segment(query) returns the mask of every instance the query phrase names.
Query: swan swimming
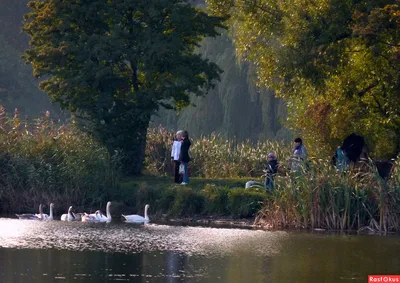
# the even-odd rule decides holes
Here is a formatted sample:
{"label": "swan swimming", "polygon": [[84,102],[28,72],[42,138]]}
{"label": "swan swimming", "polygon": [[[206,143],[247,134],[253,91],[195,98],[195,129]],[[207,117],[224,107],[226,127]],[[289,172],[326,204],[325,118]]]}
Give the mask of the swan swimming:
{"label": "swan swimming", "polygon": [[147,212],[149,207],[150,207],[147,203],[145,206],[144,213],[144,217],[143,217],[139,215],[123,215],[121,216],[125,218],[125,222],[130,223],[147,223],[149,222],[149,218]]}
{"label": "swan swimming", "polygon": [[16,215],[19,219],[28,220],[43,220],[42,204],[40,204],[39,207],[39,214],[16,214]]}
{"label": "swan swimming", "polygon": [[68,213],[66,214],[62,214],[61,219],[61,221],[74,221],[75,219],[75,218],[72,212],[72,206],[70,206],[68,210]]}
{"label": "swan swimming", "polygon": [[[53,220],[53,212],[54,204],[52,203],[50,203],[50,211],[49,215],[42,213],[42,221],[43,220],[49,221]],[[41,215],[39,211],[39,214],[36,214],[37,217],[41,217],[40,215]]]}
{"label": "swan swimming", "polygon": [[111,222],[112,218],[111,217],[110,210],[111,202],[108,202],[106,208],[106,216],[103,214],[102,214],[100,210],[98,210],[93,214],[84,214],[82,217],[82,222]]}

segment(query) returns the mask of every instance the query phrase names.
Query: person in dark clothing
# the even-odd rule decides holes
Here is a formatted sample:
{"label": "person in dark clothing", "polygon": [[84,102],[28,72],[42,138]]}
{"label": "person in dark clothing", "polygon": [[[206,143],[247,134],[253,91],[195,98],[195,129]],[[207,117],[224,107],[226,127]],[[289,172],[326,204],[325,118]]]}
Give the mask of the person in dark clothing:
{"label": "person in dark clothing", "polygon": [[264,171],[266,173],[265,186],[266,190],[273,190],[274,184],[274,178],[278,171],[278,162],[274,153],[269,153],[268,156],[268,162]]}
{"label": "person in dark clothing", "polygon": [[356,163],[360,158],[362,154],[364,146],[366,145],[363,137],[358,135],[354,133],[350,134],[352,135],[347,136],[343,142],[343,144],[341,147],[342,149],[346,154],[350,162]]}
{"label": "person in dark clothing", "polygon": [[189,182],[188,165],[190,161],[189,148],[190,150],[191,143],[189,137],[188,132],[185,130],[182,135],[182,141],[180,155],[180,159],[181,163],[184,167],[184,171],[183,182],[182,181],[181,185],[187,185]]}
{"label": "person in dark clothing", "polygon": [[181,143],[182,135],[183,131],[178,131],[174,140],[171,152],[171,160],[173,165],[174,173],[174,179],[175,183],[179,183],[179,184],[183,181],[179,172],[180,160],[179,162],[180,157]]}

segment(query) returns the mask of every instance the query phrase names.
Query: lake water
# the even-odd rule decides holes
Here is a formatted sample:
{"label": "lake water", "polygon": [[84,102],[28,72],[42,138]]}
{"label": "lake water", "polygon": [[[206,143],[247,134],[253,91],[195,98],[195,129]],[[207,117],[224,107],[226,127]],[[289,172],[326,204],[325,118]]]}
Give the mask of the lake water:
{"label": "lake water", "polygon": [[366,283],[368,274],[400,274],[400,236],[377,236],[335,235],[324,233],[272,232],[256,230],[172,226],[151,224],[147,225],[136,225],[120,223],[66,223],[58,221],[47,222],[0,219],[0,283],[101,282],[273,282],[281,283],[362,282]]}

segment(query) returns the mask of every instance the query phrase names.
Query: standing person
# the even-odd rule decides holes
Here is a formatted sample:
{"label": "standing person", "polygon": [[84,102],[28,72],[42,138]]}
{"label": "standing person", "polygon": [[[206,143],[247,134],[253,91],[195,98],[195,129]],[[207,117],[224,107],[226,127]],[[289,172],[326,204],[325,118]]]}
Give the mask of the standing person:
{"label": "standing person", "polygon": [[179,172],[180,160],[179,162],[180,157],[181,145],[182,135],[183,131],[178,131],[176,134],[172,147],[171,154],[171,160],[173,164],[174,172],[174,182],[177,183],[181,183],[182,181],[182,179]]}
{"label": "standing person", "polygon": [[182,134],[182,141],[180,155],[180,160],[184,167],[184,171],[183,182],[180,184],[182,185],[186,185],[189,183],[188,164],[190,161],[189,149],[191,145],[188,132],[185,129]]}
{"label": "standing person", "polygon": [[304,146],[301,138],[296,138],[294,141],[294,148],[292,152],[292,155],[289,162],[289,170],[293,171],[294,172],[299,172],[305,164],[307,156],[307,152],[305,147]]}
{"label": "standing person", "polygon": [[278,162],[275,154],[273,153],[269,153],[267,159],[268,157],[268,162],[264,171],[266,173],[265,186],[266,190],[268,191],[272,191],[274,187],[274,178],[278,171]]}

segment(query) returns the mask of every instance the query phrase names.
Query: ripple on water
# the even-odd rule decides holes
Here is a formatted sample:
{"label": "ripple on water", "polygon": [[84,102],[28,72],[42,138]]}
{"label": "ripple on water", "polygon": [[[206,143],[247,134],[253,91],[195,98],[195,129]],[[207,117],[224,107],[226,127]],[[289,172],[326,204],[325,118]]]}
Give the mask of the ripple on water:
{"label": "ripple on water", "polygon": [[171,251],[183,253],[187,255],[199,255],[216,256],[241,254],[238,252],[255,253],[262,255],[273,255],[279,251],[281,239],[287,235],[285,232],[251,231],[253,230],[173,226],[149,224],[145,225],[136,225],[121,223],[113,223],[109,224],[101,223],[63,222],[58,221],[46,222],[9,219],[0,219],[0,247],[8,248],[59,249],[78,251],[95,251],[133,253],[159,251]]}

